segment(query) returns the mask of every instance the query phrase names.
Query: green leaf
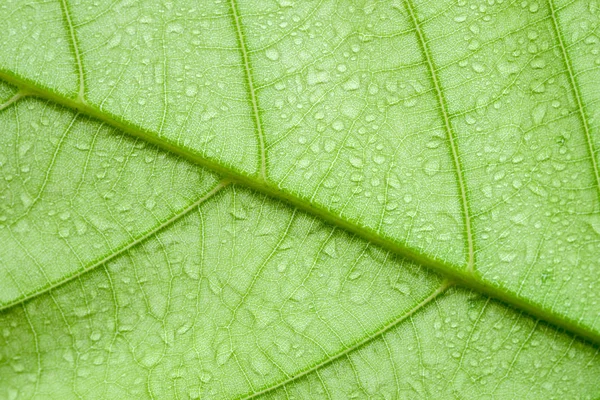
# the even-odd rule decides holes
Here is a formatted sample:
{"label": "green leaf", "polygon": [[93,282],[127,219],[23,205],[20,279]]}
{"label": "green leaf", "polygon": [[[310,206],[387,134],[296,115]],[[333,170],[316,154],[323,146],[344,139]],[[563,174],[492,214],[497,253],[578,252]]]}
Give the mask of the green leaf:
{"label": "green leaf", "polygon": [[3,36],[0,51],[0,178],[0,396],[70,398],[142,397],[451,398],[495,397],[506,398],[596,397],[600,390],[598,281],[600,248],[599,97],[600,7],[589,1],[496,2],[352,1],[258,1],[93,3],[70,0],[28,3],[18,0],[0,5]]}

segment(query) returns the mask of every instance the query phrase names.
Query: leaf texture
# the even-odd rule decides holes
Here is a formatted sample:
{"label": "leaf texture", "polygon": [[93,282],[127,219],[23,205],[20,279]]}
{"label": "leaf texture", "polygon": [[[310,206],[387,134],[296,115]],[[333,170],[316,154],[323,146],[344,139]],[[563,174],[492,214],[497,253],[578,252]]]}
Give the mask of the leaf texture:
{"label": "leaf texture", "polygon": [[598,392],[600,197],[598,112],[600,5],[587,1],[476,2],[414,1],[256,1],[92,3],[70,0],[32,3],[16,0],[1,4],[0,91],[0,175],[0,305],[4,339],[0,355],[0,393],[5,397],[172,397],[417,398],[460,397],[594,398]]}

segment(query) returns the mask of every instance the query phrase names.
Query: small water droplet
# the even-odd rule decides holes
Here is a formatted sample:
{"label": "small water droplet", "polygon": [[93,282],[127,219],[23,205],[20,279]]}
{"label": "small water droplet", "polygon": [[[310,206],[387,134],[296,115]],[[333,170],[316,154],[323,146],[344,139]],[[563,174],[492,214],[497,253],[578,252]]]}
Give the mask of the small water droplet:
{"label": "small water droplet", "polygon": [[534,124],[538,125],[541,124],[546,114],[546,105],[544,104],[539,104],[533,109],[532,113],[532,117]]}
{"label": "small water droplet", "polygon": [[332,123],[332,128],[337,131],[340,131],[345,128],[343,127],[345,126],[343,122],[341,120],[337,120]]}
{"label": "small water droplet", "polygon": [[195,97],[198,91],[198,87],[196,84],[192,84],[192,85],[187,86],[185,90],[185,93],[187,97]]}
{"label": "small water droplet", "polygon": [[356,157],[350,157],[350,159],[349,160],[351,165],[356,168],[360,168],[364,165],[363,162],[362,158]]}
{"label": "small water droplet", "polygon": [[349,279],[351,280],[355,280],[359,278],[362,274],[362,272],[358,271],[354,271],[349,275]]}
{"label": "small water droplet", "polygon": [[210,372],[206,371],[201,371],[199,375],[201,382],[205,383],[209,383],[212,379],[212,375]]}
{"label": "small water droplet", "polygon": [[359,75],[354,75],[342,85],[342,88],[347,91],[353,91],[359,89],[360,85],[360,80],[358,76]]}
{"label": "small water droplet", "polygon": [[396,290],[405,295],[407,295],[411,294],[411,288],[409,284],[405,282],[400,281],[396,281],[391,283],[391,287],[395,290]]}
{"label": "small water droplet", "polygon": [[67,227],[62,227],[64,228],[60,228],[58,232],[60,237],[62,238],[66,238],[69,237],[70,233],[70,229]]}
{"label": "small water droplet", "polygon": [[266,58],[267,57],[269,60],[276,61],[279,59],[280,55],[277,49],[273,48],[270,48],[265,51]]}
{"label": "small water droplet", "polygon": [[144,205],[145,205],[146,208],[150,210],[154,208],[156,204],[154,198],[150,198],[146,200]]}
{"label": "small water droplet", "polygon": [[476,62],[472,64],[472,68],[475,72],[480,73],[484,72],[485,71],[485,67],[483,64]]}
{"label": "small water droplet", "polygon": [[440,165],[439,161],[434,159],[435,160],[429,160],[425,161],[423,165],[424,171],[428,176],[432,176],[436,175],[439,171],[440,167]]}
{"label": "small water droplet", "polygon": [[376,164],[380,165],[384,163],[385,161],[385,157],[381,155],[375,155],[374,157],[373,155],[373,160]]}

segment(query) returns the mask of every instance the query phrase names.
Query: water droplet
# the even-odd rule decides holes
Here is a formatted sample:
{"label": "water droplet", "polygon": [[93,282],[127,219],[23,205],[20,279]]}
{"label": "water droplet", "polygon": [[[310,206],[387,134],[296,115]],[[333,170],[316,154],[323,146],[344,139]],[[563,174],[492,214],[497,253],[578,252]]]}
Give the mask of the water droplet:
{"label": "water droplet", "polygon": [[318,71],[314,69],[310,69],[308,72],[307,77],[307,81],[308,85],[312,86],[317,84],[320,83],[325,83],[329,81],[329,72],[327,71]]}
{"label": "water droplet", "polygon": [[333,258],[337,258],[337,250],[336,241],[334,240],[330,240],[325,246],[323,250],[327,255]]}
{"label": "water droplet", "polygon": [[22,194],[21,192],[20,198],[24,208],[27,208],[31,205],[32,201],[31,197],[26,193],[24,191]]}
{"label": "water droplet", "polygon": [[546,66],[546,62],[545,59],[538,57],[536,57],[531,63],[531,67],[534,69],[542,69]]}
{"label": "water droplet", "polygon": [[184,26],[179,23],[170,23],[169,25],[168,23],[167,30],[166,28],[167,33],[173,33],[180,34],[184,33]]}
{"label": "water droplet", "polygon": [[364,165],[363,162],[362,158],[356,157],[350,157],[350,159],[349,160],[351,165],[356,168],[360,168]]}
{"label": "water droplet", "polygon": [[476,62],[472,64],[472,68],[475,72],[480,73],[484,72],[485,71],[485,67],[483,64]]}
{"label": "water droplet", "polygon": [[360,85],[360,80],[358,76],[359,75],[355,75],[345,82],[342,86],[343,89],[349,91],[353,91],[359,89]]}
{"label": "water droplet", "polygon": [[593,230],[598,234],[600,234],[600,215],[594,215],[589,219],[591,219],[590,224]]}
{"label": "water droplet", "polygon": [[332,123],[332,128],[337,131],[340,131],[345,128],[343,127],[345,126],[343,122],[341,120],[337,120]]}
{"label": "water droplet", "polygon": [[150,198],[146,200],[144,205],[145,205],[146,208],[150,210],[154,208],[156,204],[154,198]]}
{"label": "water droplet", "polygon": [[511,251],[504,251],[499,253],[499,257],[501,261],[506,262],[512,262],[516,257],[516,253]]}
{"label": "water droplet", "polygon": [[266,57],[270,60],[275,61],[279,59],[280,55],[277,49],[273,48],[270,48],[265,51],[265,53]]}
{"label": "water droplet", "polygon": [[185,92],[186,96],[189,97],[195,97],[198,91],[198,86],[194,84],[186,87]]}
{"label": "water droplet", "polygon": [[32,143],[28,142],[24,142],[19,145],[19,157],[23,157],[31,148],[32,147]]}
{"label": "water droplet", "polygon": [[194,280],[200,279],[199,278],[199,273],[200,269],[198,265],[196,263],[192,262],[185,262],[183,265],[183,270],[186,275],[190,278]]}
{"label": "water droplet", "polygon": [[429,160],[423,163],[423,165],[424,171],[427,175],[432,176],[436,175],[439,171],[440,167],[440,164],[438,160]]}
{"label": "water droplet", "polygon": [[472,39],[468,44],[468,49],[471,50],[476,50],[480,47],[480,43],[479,40],[475,39]]}
{"label": "water droplet", "polygon": [[66,238],[69,237],[70,233],[70,229],[67,227],[62,227],[64,228],[60,228],[58,232],[60,237],[62,238]]}
{"label": "water droplet", "polygon": [[499,72],[504,76],[515,74],[519,72],[519,68],[518,64],[511,62],[499,62],[497,66]]}
{"label": "water droplet", "polygon": [[507,173],[503,170],[499,170],[501,171],[497,171],[493,176],[493,179],[496,181],[498,181],[504,178],[506,174]]}
{"label": "water droplet", "polygon": [[381,155],[375,155],[373,156],[373,160],[376,164],[380,165],[384,163],[385,161],[385,157]]}
{"label": "water droplet", "polygon": [[535,13],[539,10],[539,4],[537,3],[532,3],[531,5],[530,3],[529,10],[530,12]]}
{"label": "water droplet", "polygon": [[351,280],[355,280],[359,278],[362,274],[362,272],[358,271],[354,271],[349,275],[349,279]]}
{"label": "water droplet", "polygon": [[205,383],[209,383],[212,379],[212,375],[210,372],[206,371],[201,371],[199,375],[201,382]]}
{"label": "water droplet", "polygon": [[396,290],[405,295],[407,295],[411,294],[411,288],[409,284],[405,282],[399,281],[394,281],[396,282],[391,282],[391,287],[395,290]]}
{"label": "water droplet", "polygon": [[531,89],[534,93],[544,93],[546,89],[545,85],[543,81],[535,80],[531,83],[530,87]]}
{"label": "water droplet", "polygon": [[150,368],[154,366],[158,363],[161,358],[161,354],[160,352],[155,350],[156,349],[149,349],[140,359],[140,363],[147,368]]}
{"label": "water droplet", "polygon": [[532,113],[532,117],[534,124],[538,125],[541,124],[546,114],[546,105],[544,104],[539,104],[533,109]]}
{"label": "water droplet", "polygon": [[417,103],[417,99],[413,97],[414,98],[409,98],[405,99],[403,103],[405,107],[409,108],[414,107]]}
{"label": "water droplet", "polygon": [[12,363],[12,365],[11,365],[14,371],[14,372],[19,373],[23,372],[25,369],[24,365],[21,363],[15,362],[17,363]]}
{"label": "water droplet", "polygon": [[117,47],[121,42],[122,37],[121,34],[117,33],[115,33],[109,40],[107,44],[107,47],[110,49]]}
{"label": "water droplet", "polygon": [[245,209],[245,207],[241,206],[234,208],[231,213],[232,217],[233,215],[235,219],[243,220],[247,218],[247,213]]}
{"label": "water droplet", "polygon": [[330,153],[334,151],[335,150],[336,142],[330,139],[326,139],[324,143],[324,148],[325,152]]}

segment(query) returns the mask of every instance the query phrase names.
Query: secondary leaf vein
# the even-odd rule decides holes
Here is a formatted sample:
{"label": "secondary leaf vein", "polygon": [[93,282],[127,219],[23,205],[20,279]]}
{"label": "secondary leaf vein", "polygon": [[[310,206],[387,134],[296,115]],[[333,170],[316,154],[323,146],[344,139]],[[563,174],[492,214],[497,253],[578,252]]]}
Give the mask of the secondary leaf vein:
{"label": "secondary leaf vein", "polygon": [[583,104],[578,83],[575,76],[569,55],[567,52],[563,39],[563,34],[557,18],[557,10],[554,5],[553,0],[548,0],[553,27],[560,47],[566,69],[577,105],[580,118],[582,123],[591,160],[593,171],[595,178],[598,197],[600,200],[600,174],[596,158],[596,154],[591,137],[590,129],[588,119]]}
{"label": "secondary leaf vein", "polygon": [[[479,292],[503,301],[546,321],[564,328],[596,343],[600,342],[600,337],[597,332],[584,325],[579,321],[556,315],[552,309],[540,308],[540,304],[534,303],[527,299],[506,290],[506,287],[491,284],[472,274],[467,270],[462,270],[448,264],[442,260],[424,254],[420,251],[406,246],[378,233],[354,220],[348,220],[338,214],[333,213],[323,205],[308,203],[305,198],[284,191],[276,185],[253,176],[249,176],[229,167],[223,165],[210,158],[204,157],[190,149],[182,147],[165,137],[158,137],[155,133],[148,131],[125,120],[88,104],[59,94],[6,70],[0,69],[0,79],[18,87],[32,96],[50,101],[110,125],[131,136],[138,137],[171,153],[182,157],[223,176],[232,181],[292,205],[324,220],[333,225],[353,233],[377,245],[450,277],[456,282]],[[11,305],[25,300],[17,299]]]}
{"label": "secondary leaf vein", "polygon": [[237,37],[244,65],[246,81],[248,88],[248,93],[252,107],[258,137],[260,156],[260,176],[263,181],[267,181],[266,160],[266,155],[264,135],[261,121],[256,93],[254,86],[254,80],[252,74],[252,69],[245,40],[244,34],[242,30],[241,21],[237,7],[236,0],[230,0],[233,20],[236,30]]}
{"label": "secondary leaf vein", "polygon": [[287,385],[304,377],[313,372],[316,372],[326,366],[358,349],[380,337],[430,303],[447,290],[453,284],[448,281],[446,281],[428,296],[412,308],[402,315],[377,331],[348,347],[342,351],[328,358],[306,370],[299,373],[270,387],[264,389],[249,396],[243,399],[251,399],[260,396]]}
{"label": "secondary leaf vein", "polygon": [[25,294],[24,296],[17,298],[10,302],[0,305],[0,311],[4,310],[25,302],[30,299],[36,297],[77,278],[85,273],[105,264],[135,247],[165,228],[171,225],[195,209],[200,205],[212,197],[223,188],[231,183],[227,180],[223,180],[212,189],[187,207],[142,235],[93,264],[79,270],[74,274],[53,282],[49,281],[49,285],[36,292]]}
{"label": "secondary leaf vein", "polygon": [[85,103],[85,85],[84,76],[83,65],[74,27],[71,17],[67,2],[67,0],[62,0],[61,3],[66,24],[69,31],[70,36],[73,50],[77,67],[79,83],[78,93],[77,98],[79,102]]}
{"label": "secondary leaf vein", "polygon": [[456,171],[459,190],[461,199],[466,235],[468,256],[467,257],[467,270],[472,273],[474,269],[474,248],[471,218],[467,196],[467,191],[464,179],[461,163],[459,158],[455,135],[449,117],[447,110],[446,103],[432,59],[431,52],[428,47],[427,42],[421,29],[421,25],[417,19],[412,2],[412,0],[406,0],[405,4],[410,15],[410,19],[414,25],[415,29],[423,54],[426,59],[430,74],[435,90],[448,139],[453,160]]}

